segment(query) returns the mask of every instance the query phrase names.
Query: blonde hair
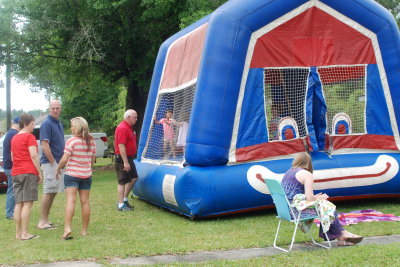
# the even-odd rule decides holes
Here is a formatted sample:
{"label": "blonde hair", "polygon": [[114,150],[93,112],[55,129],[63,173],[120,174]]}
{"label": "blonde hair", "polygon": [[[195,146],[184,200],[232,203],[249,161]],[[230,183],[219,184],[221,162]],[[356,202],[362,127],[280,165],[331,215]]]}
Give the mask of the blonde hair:
{"label": "blonde hair", "polygon": [[90,148],[91,141],[93,138],[89,131],[89,127],[87,121],[82,117],[76,117],[70,120],[71,124],[71,126],[73,126],[75,130],[75,136],[80,137],[84,139],[87,145],[87,150],[91,149]]}
{"label": "blonde hair", "polygon": [[295,168],[295,167],[302,168],[310,172],[311,173],[313,173],[313,169],[311,157],[307,152],[301,152],[297,154],[292,163],[292,167]]}

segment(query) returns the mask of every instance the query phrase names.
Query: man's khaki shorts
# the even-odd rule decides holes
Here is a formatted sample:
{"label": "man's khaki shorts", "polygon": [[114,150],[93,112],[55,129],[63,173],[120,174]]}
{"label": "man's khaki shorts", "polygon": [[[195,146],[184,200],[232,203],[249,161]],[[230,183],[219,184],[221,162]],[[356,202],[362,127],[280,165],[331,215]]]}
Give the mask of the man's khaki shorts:
{"label": "man's khaki shorts", "polygon": [[61,171],[61,175],[60,179],[56,179],[56,175],[58,164],[43,163],[41,167],[43,174],[43,193],[59,193],[64,192],[64,170]]}

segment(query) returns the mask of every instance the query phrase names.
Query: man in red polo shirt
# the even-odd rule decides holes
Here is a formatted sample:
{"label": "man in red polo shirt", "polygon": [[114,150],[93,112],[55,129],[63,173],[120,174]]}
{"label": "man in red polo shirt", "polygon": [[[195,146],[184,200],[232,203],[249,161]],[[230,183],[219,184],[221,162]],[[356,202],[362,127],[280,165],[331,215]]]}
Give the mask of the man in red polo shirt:
{"label": "man in red polo shirt", "polygon": [[133,206],[128,203],[128,196],[132,189],[138,177],[135,165],[133,161],[133,158],[137,151],[136,138],[136,132],[132,128],[135,124],[137,120],[137,114],[135,110],[130,109],[125,112],[123,121],[118,126],[115,131],[115,135],[114,148],[116,160],[115,161],[115,165],[118,181],[118,211],[133,211]]}

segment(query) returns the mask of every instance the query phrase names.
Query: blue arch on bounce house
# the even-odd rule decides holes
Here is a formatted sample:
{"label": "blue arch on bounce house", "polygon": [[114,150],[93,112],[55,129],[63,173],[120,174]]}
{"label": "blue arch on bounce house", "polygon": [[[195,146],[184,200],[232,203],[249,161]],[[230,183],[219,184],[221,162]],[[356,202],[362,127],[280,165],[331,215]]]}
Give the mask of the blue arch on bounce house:
{"label": "blue arch on bounce house", "polygon": [[[138,149],[137,166],[139,178],[133,189],[135,194],[147,201],[190,217],[206,217],[269,208],[273,202],[262,179],[268,177],[281,180],[297,152],[310,151],[313,161],[316,192],[323,191],[335,199],[400,196],[399,158],[400,78],[400,48],[398,28],[391,14],[373,0],[251,0],[231,0],[206,17],[177,33],[164,42],[159,51],[155,66]],[[178,101],[173,95],[183,88],[192,88],[193,97],[187,112],[190,116],[183,156],[177,160],[151,155],[149,151],[163,151],[162,138],[155,138],[155,133],[163,130],[153,122]],[[164,100],[167,95],[173,96],[171,100]]]}

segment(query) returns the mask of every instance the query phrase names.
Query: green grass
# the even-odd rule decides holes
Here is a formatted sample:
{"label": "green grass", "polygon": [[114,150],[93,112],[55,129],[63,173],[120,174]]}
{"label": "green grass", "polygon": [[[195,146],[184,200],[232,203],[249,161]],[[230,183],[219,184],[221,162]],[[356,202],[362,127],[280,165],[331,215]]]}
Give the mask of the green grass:
{"label": "green grass", "polygon": [[[80,208],[78,203],[73,223],[74,239],[70,241],[62,240],[65,196],[61,194],[56,197],[50,218],[58,226],[56,230],[40,230],[36,228],[39,216],[39,202],[35,202],[32,210],[30,226],[31,233],[40,235],[39,239],[24,241],[15,240],[15,231],[13,221],[6,220],[4,216],[5,194],[0,194],[0,209],[4,213],[0,220],[1,231],[0,238],[1,255],[0,264],[15,265],[75,260],[90,260],[106,264],[110,258],[122,258],[140,256],[166,254],[183,254],[196,251],[217,250],[272,246],[273,239],[277,224],[274,210],[212,219],[192,220],[137,199],[132,201],[135,206],[135,212],[116,212],[116,179],[113,171],[104,169],[100,166],[94,173],[91,195],[92,216],[89,227],[89,236],[83,237],[79,236],[80,226]],[[398,265],[398,244],[381,246],[369,245],[349,248],[308,252],[296,252],[289,255],[280,255],[237,261],[226,261],[206,262],[211,266],[231,265],[244,266],[259,266],[275,264],[289,264],[299,266],[326,263],[332,267],[351,259],[354,264],[385,265]],[[372,208],[387,213],[400,214],[400,207],[397,200],[366,200],[349,203],[337,203],[338,212]],[[346,227],[349,231],[366,236],[400,234],[399,222],[372,222]],[[308,241],[307,236],[300,233],[295,241],[300,242]],[[282,239],[287,243],[291,237],[287,230]],[[292,225],[284,224],[284,229],[289,229]],[[185,264],[173,264],[180,267]]]}
{"label": "green grass", "polygon": [[109,166],[112,162],[112,158],[110,157],[106,157],[108,158],[96,158],[96,161],[94,167],[97,168],[95,167],[100,167]]}

